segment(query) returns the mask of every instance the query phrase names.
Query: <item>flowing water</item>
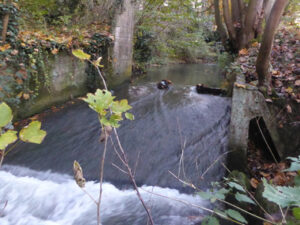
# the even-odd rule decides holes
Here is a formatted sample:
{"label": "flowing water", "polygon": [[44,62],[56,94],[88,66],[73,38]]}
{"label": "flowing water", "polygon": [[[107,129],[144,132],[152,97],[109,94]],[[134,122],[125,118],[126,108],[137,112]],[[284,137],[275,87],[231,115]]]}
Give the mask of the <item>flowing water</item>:
{"label": "flowing water", "polygon": [[[118,130],[121,141],[126,151],[138,185],[149,191],[165,196],[165,198],[142,191],[142,194],[151,211],[156,225],[192,225],[203,216],[203,211],[170,199],[176,199],[198,205],[207,206],[200,198],[191,194],[193,190],[176,179],[170,172],[184,180],[192,183],[201,188],[207,188],[210,182],[218,180],[224,175],[224,170],[217,162],[208,172],[206,171],[220,155],[226,152],[228,127],[230,116],[230,98],[196,94],[194,85],[198,83],[219,87],[222,79],[215,65],[177,65],[153,70],[143,79],[114,91],[118,98],[127,98],[132,106],[132,113],[136,116],[134,121],[124,121]],[[84,102],[67,106],[59,112],[48,114],[42,121],[43,127],[48,133],[43,143],[39,145],[21,143],[5,160],[5,165],[0,172],[0,208],[8,201],[6,208],[0,217],[0,225],[96,225],[96,206],[83,191],[77,187],[71,176],[73,160],[77,160],[81,165],[87,180],[86,189],[91,195],[96,197],[99,190],[99,162],[103,147],[99,142],[100,127],[96,115]],[[131,187],[127,176],[113,165],[123,168],[113,148],[113,144],[109,142],[105,167],[102,215],[103,225],[141,225],[147,223],[145,212]],[[155,83],[163,78],[170,79],[175,83],[169,90],[158,90]],[[200,178],[205,172],[204,179]]]}

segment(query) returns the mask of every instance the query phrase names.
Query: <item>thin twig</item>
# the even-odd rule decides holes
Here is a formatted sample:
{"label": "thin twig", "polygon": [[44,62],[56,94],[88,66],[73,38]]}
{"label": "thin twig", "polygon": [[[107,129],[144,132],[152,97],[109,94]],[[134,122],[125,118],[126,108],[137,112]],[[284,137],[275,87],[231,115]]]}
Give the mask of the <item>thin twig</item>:
{"label": "thin twig", "polygon": [[100,213],[101,205],[102,196],[103,188],[103,184],[104,168],[105,160],[107,149],[107,138],[108,134],[106,133],[106,129],[102,129],[102,132],[105,132],[105,137],[104,148],[102,156],[102,158],[100,166],[100,185],[99,196],[97,204],[97,221],[98,225],[102,224],[101,223],[101,217]]}
{"label": "thin twig", "polygon": [[257,118],[256,117],[256,122],[260,131],[261,134],[264,140],[264,141],[266,144],[270,153],[272,156],[276,164],[278,165],[278,162],[272,151],[272,150],[267,141],[260,126]]}
{"label": "thin twig", "polygon": [[182,136],[180,124],[177,116],[177,122],[178,132],[180,137],[181,151],[181,156],[179,161],[178,176],[179,178],[180,176],[181,166],[182,168],[182,170],[184,179],[186,179],[184,164],[184,152],[186,144],[186,140],[185,138],[183,142],[183,138]]}
{"label": "thin twig", "polygon": [[124,170],[120,168],[120,167],[113,163],[112,162],[112,166],[116,167],[116,168],[127,175],[129,174]]}
{"label": "thin twig", "polygon": [[98,204],[96,200],[83,188],[80,189],[93,201],[96,205]]}
{"label": "thin twig", "polygon": [[219,161],[223,156],[233,151],[229,151],[227,152],[226,152],[220,155],[209,167],[205,170],[201,176],[201,179],[204,179],[204,175]]}
{"label": "thin twig", "polygon": [[133,174],[134,178],[135,177],[136,171],[138,164],[140,155],[140,151],[139,150],[137,158],[134,169]]}
{"label": "thin twig", "polygon": [[[118,145],[121,152],[122,160],[121,160],[126,168],[128,173],[128,175],[135,190],[137,195],[145,210],[147,214],[151,225],[155,225],[154,224],[151,214],[144,201],[140,193],[137,185],[135,180],[131,169],[125,152],[120,141],[116,128],[113,128],[114,134],[115,134]],[[96,66],[98,73],[103,83],[106,90],[108,90],[104,77],[102,75],[100,70],[98,66]],[[88,61],[93,64],[90,60]],[[110,112],[112,112],[111,110],[110,108]]]}
{"label": "thin twig", "polygon": [[132,184],[136,192],[138,197],[142,204],[148,216],[150,224],[153,225],[154,225],[154,223],[151,214],[144,201],[140,193],[137,185],[132,172],[131,168],[130,168],[128,160],[125,152],[123,148],[119,139],[119,137],[116,128],[113,128],[116,138],[117,142],[123,157],[125,163],[124,167],[125,166],[128,172],[128,177],[129,175]]}
{"label": "thin twig", "polygon": [[170,171],[168,171],[169,173],[179,181],[185,185],[189,186],[194,189],[196,190],[197,189],[195,185],[193,184],[182,180],[173,173]]}
{"label": "thin twig", "polygon": [[211,213],[220,216],[220,217],[233,222],[238,224],[243,225],[243,224],[235,220],[230,218],[226,215],[216,211],[210,209],[203,206],[192,203],[189,202],[181,199],[173,198],[163,195],[149,191],[145,189],[142,188],[140,189],[148,193],[164,198],[175,201],[179,202],[185,205],[200,209]]}

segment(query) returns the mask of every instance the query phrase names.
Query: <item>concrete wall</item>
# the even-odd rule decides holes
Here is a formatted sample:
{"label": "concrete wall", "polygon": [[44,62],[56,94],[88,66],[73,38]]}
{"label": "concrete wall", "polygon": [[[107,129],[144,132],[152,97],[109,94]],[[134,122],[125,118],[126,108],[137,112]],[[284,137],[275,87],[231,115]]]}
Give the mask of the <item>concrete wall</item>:
{"label": "concrete wall", "polygon": [[115,37],[113,51],[113,75],[112,77],[113,81],[109,82],[115,85],[121,83],[125,80],[130,78],[132,70],[133,41],[134,23],[134,4],[129,0],[124,0],[122,9],[120,13],[116,15],[116,20],[114,30],[114,35]]}
{"label": "concrete wall", "polygon": [[274,115],[270,111],[265,100],[264,96],[258,90],[255,86],[249,85],[244,83],[244,77],[237,77],[237,80],[234,85],[232,101],[231,121],[230,125],[229,146],[229,150],[233,152],[229,155],[229,166],[233,169],[245,170],[247,163],[247,150],[248,138],[249,126],[250,120],[256,117],[262,117],[264,120],[269,132],[273,142],[280,157],[284,156],[284,146],[278,134],[276,126],[276,120]]}
{"label": "concrete wall", "polygon": [[62,52],[57,55],[47,63],[47,69],[50,73],[46,76],[49,78],[49,83],[48,87],[44,87],[40,88],[38,97],[33,100],[24,102],[24,104],[18,110],[17,116],[20,118],[24,118],[25,117],[41,111],[53,105],[67,101],[73,98],[73,97],[82,96],[87,93],[86,80],[87,78],[85,70],[86,68],[86,63],[77,59],[73,56],[69,54]]}

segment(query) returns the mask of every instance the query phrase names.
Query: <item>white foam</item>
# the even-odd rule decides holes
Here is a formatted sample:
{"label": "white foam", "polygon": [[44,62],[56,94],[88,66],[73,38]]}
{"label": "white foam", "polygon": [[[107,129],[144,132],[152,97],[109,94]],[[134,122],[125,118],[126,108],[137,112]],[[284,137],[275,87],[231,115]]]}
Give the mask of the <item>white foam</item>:
{"label": "white foam", "polygon": [[[11,170],[14,174],[8,171],[0,171],[0,209],[4,206],[5,201],[9,201],[4,211],[1,211],[0,222],[1,225],[92,225],[96,224],[96,205],[89,198],[76,184],[71,177],[49,172],[39,172],[20,167],[5,167],[5,170]],[[104,225],[111,225],[124,224],[133,225],[146,224],[145,213],[134,191],[132,190],[120,190],[113,185],[108,183],[103,183],[103,189],[104,187],[101,213],[102,219]],[[166,225],[164,224],[181,225],[195,224],[188,217],[201,214],[200,210],[192,209],[182,203],[152,195],[144,192],[142,194],[145,201],[151,208],[153,217],[157,224]],[[181,194],[176,190],[172,189],[156,187],[142,187],[148,190],[173,198],[181,199],[196,204],[201,204],[201,200],[191,195]],[[99,183],[91,182],[86,182],[86,191],[97,198],[99,190]]]}

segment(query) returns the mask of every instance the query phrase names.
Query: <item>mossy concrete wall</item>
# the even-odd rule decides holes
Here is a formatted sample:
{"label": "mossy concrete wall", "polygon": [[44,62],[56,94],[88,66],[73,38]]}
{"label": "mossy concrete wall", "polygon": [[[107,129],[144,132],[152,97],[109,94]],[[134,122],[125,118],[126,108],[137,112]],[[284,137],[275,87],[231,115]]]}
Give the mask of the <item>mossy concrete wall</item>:
{"label": "mossy concrete wall", "polygon": [[280,157],[284,156],[284,146],[277,131],[276,120],[274,116],[269,109],[262,93],[254,86],[245,83],[243,77],[238,77],[234,84],[232,100],[232,106],[230,127],[229,144],[229,149],[231,152],[229,158],[229,168],[234,169],[245,170],[247,163],[247,152],[248,142],[249,128],[250,120],[257,117],[262,117],[264,120],[273,142]]}
{"label": "mossy concrete wall", "polygon": [[[78,96],[82,96],[86,94],[88,90],[86,84],[87,78],[85,70],[86,70],[86,63],[77,59],[73,56],[64,52],[62,52],[57,54],[54,58],[50,59],[47,66],[47,71],[50,72],[46,75],[48,80],[47,84],[42,84],[37,97],[35,99],[24,102],[22,106],[18,109],[17,116],[19,118],[23,118],[46,109],[51,106],[56,104],[65,102],[73,98]],[[44,74],[40,76],[45,76]]]}

